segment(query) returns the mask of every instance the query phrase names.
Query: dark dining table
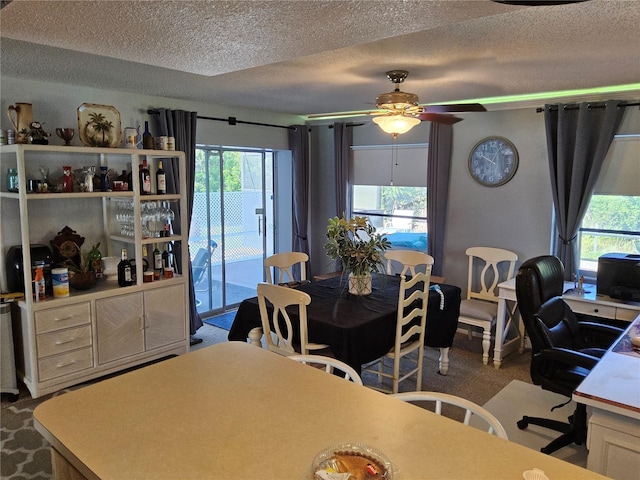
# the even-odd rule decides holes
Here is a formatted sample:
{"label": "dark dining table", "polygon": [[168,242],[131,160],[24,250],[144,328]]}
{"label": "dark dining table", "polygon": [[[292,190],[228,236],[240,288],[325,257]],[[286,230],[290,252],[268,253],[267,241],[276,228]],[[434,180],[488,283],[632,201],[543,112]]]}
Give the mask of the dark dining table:
{"label": "dark dining table", "polygon": [[[336,277],[305,284],[295,287],[311,295],[311,302],[307,307],[309,342],[329,345],[335,357],[360,372],[361,366],[386,354],[394,345],[400,277],[379,275],[374,277],[372,294],[364,296],[351,295],[348,290],[346,277]],[[429,293],[425,346],[440,348],[440,373],[446,375],[448,368],[448,350],[451,346],[457,328],[461,297],[461,288],[446,284],[432,284]],[[262,327],[257,296],[243,300],[240,305],[228,335],[228,340],[246,342],[248,338],[259,347],[262,334]],[[297,320],[297,307],[292,307],[290,313],[292,320]]]}

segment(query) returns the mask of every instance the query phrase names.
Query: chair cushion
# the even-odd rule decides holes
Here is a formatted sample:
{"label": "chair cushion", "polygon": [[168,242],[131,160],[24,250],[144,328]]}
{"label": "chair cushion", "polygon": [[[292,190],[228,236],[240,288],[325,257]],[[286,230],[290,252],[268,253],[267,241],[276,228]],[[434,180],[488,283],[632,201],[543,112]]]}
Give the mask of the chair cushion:
{"label": "chair cushion", "polygon": [[475,318],[489,322],[495,322],[497,314],[497,303],[474,299],[465,299],[461,301],[460,308],[460,317],[470,317]]}

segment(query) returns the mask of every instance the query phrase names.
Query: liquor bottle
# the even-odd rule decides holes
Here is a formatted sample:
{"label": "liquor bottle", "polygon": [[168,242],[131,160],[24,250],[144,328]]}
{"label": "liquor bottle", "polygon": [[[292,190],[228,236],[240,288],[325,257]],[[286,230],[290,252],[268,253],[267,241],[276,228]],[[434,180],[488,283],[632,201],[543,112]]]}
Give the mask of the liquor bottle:
{"label": "liquor bottle", "polygon": [[165,172],[163,169],[162,162],[161,159],[158,163],[158,167],[156,173],[156,178],[157,194],[166,194],[166,179]]}
{"label": "liquor bottle", "polygon": [[122,248],[121,259],[118,265],[118,285],[121,287],[129,286],[133,284],[132,267],[127,257],[127,252],[126,248]]}
{"label": "liquor bottle", "polygon": [[140,182],[141,194],[147,195],[151,194],[151,182],[150,173],[148,168],[146,159],[144,159],[142,165],[140,165]]}
{"label": "liquor bottle", "polygon": [[163,270],[163,261],[162,254],[158,248],[156,243],[153,253],[153,261],[155,278],[159,278],[162,274]]}
{"label": "liquor bottle", "polygon": [[163,270],[169,267],[171,267],[171,263],[170,254],[167,248],[167,245],[165,244],[162,254],[162,266]]}
{"label": "liquor bottle", "polygon": [[145,130],[143,133],[142,139],[143,143],[143,148],[152,150],[155,148],[154,139],[149,130],[149,122],[145,120]]}
{"label": "liquor bottle", "polygon": [[108,167],[106,166],[101,166],[100,168],[101,172],[100,177],[100,187],[101,191],[105,192],[110,190],[110,183],[108,175]]}

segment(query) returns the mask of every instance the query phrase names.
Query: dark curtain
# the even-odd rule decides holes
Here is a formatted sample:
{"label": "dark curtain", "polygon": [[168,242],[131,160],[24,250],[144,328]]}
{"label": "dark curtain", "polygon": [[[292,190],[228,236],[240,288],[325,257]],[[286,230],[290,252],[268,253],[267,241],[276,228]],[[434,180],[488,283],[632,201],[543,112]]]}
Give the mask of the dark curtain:
{"label": "dark curtain", "polygon": [[428,149],[427,208],[428,242],[428,252],[434,259],[434,264],[432,268],[432,275],[443,276],[444,249],[445,245],[447,208],[449,187],[453,129],[451,125],[431,122]]}
{"label": "dark curtain", "polygon": [[578,105],[545,105],[545,121],[551,185],[556,218],[557,239],[555,243],[555,253],[565,265],[565,279],[569,280],[572,274],[577,274],[579,267],[579,250],[576,245],[577,233],[589,203],[606,154],[621,122],[625,109],[619,106],[620,101],[608,101],[603,104],[582,103]]}
{"label": "dark curtain", "polygon": [[[187,228],[190,228],[194,197],[195,157],[197,113],[178,110],[172,110],[159,108],[159,115],[155,116],[154,132],[156,136],[166,135],[174,137],[176,150],[185,152],[186,170]],[[165,171],[167,186],[167,193],[175,193],[179,191],[179,167],[177,159],[168,159],[163,159],[163,167]],[[192,336],[203,324],[196,307],[195,292],[193,279],[190,274],[189,289],[190,332]],[[175,233],[183,235],[183,239],[188,237],[189,232],[180,232],[180,211],[175,208]],[[177,248],[174,252],[178,265],[182,265],[181,250]],[[191,273],[191,260],[188,258],[188,268]]]}
{"label": "dark curtain", "polygon": [[[303,252],[309,254],[308,233],[309,197],[309,180],[310,163],[309,140],[308,128],[303,125],[299,125],[289,131],[289,143],[292,154],[292,158],[293,226],[293,251]],[[300,277],[296,267],[293,273],[298,281]]]}
{"label": "dark curtain", "polygon": [[[334,149],[336,192],[336,214],[339,218],[344,214],[347,218],[351,218],[351,205],[349,179],[349,158],[350,148],[352,144],[352,128],[340,122],[334,124]],[[342,261],[336,258],[335,267],[336,272],[342,270]]]}

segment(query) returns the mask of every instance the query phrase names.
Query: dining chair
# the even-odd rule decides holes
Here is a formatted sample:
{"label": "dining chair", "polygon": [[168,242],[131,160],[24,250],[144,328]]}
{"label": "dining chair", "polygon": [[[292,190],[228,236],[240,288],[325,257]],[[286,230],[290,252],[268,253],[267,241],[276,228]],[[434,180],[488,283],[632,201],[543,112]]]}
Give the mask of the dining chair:
{"label": "dining chair", "polygon": [[439,392],[415,391],[417,392],[406,392],[393,394],[392,397],[407,402],[435,402],[435,413],[442,416],[442,405],[450,405],[465,410],[463,424],[469,426],[471,419],[474,415],[484,421],[488,426],[488,433],[493,434],[508,441],[508,436],[504,428],[498,419],[491,413],[483,407],[466,399],[456,396]]}
{"label": "dining chair", "polygon": [[[306,263],[309,259],[308,255],[303,252],[282,252],[267,257],[264,261],[264,265],[267,283],[282,283],[295,281],[293,270],[294,265],[300,265],[300,281],[306,281]],[[278,281],[274,282],[273,280],[277,275]],[[272,267],[274,275],[272,277]]]}
{"label": "dining chair", "polygon": [[[459,323],[467,326],[469,341],[472,337],[472,327],[479,327],[483,329],[482,339],[483,355],[483,364],[488,364],[491,341],[491,330],[496,324],[498,305],[498,284],[514,277],[515,266],[518,256],[514,253],[504,249],[489,247],[471,247],[466,250],[468,258],[468,272],[467,295],[461,302],[460,308]],[[504,329],[505,337],[512,326],[511,318]]]}
{"label": "dining chair", "polygon": [[[370,385],[374,389],[386,392],[398,393],[399,383],[416,374],[416,390],[421,390],[424,352],[424,343],[431,271],[434,261],[433,257],[425,254],[425,272],[416,272],[411,278],[407,279],[406,275],[402,274],[400,283],[397,312],[395,339],[393,348],[384,356],[365,366],[365,371],[377,374],[379,385]],[[384,378],[390,378],[392,382],[392,390],[385,388],[382,384]],[[401,361],[403,357],[412,366],[408,368],[405,362],[401,371]],[[387,357],[392,362],[389,372],[385,361]],[[411,354],[415,352],[417,356]]]}
{"label": "dining chair", "polygon": [[[267,349],[274,352],[287,356],[298,353],[307,354],[312,350],[320,350],[328,348],[328,345],[308,343],[307,316],[307,307],[311,301],[311,297],[306,293],[296,289],[267,283],[259,283],[257,287],[258,300],[263,332]],[[287,310],[287,306],[297,306],[299,323],[299,353],[295,347],[298,339],[294,339],[294,332],[293,323]],[[273,307],[270,318],[267,306],[267,300]]]}
{"label": "dining chair", "polygon": [[405,275],[408,270],[413,277],[416,273],[416,267],[420,265],[429,265],[430,259],[433,263],[433,259],[426,253],[414,250],[405,250],[401,249],[399,250],[390,250],[385,252],[384,256],[386,260],[386,275],[394,275],[393,262],[395,261],[400,263],[402,267],[399,275]]}
{"label": "dining chair", "polygon": [[349,380],[358,385],[363,385],[360,375],[349,365],[337,359],[321,355],[290,355],[288,358],[310,366],[323,366],[325,372],[332,374],[336,371],[346,380]]}

